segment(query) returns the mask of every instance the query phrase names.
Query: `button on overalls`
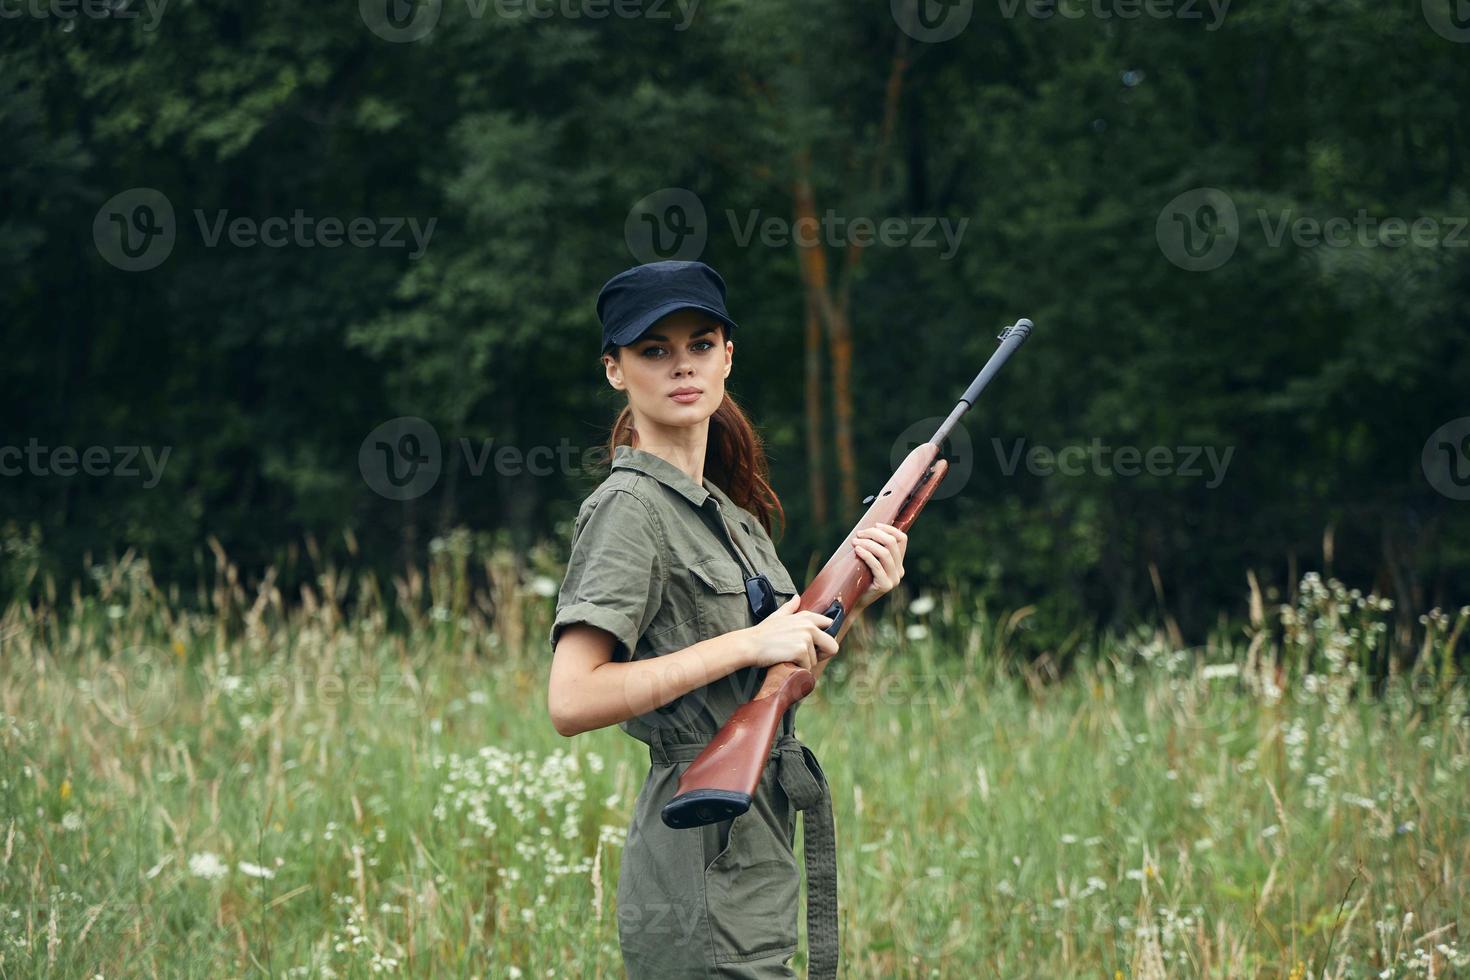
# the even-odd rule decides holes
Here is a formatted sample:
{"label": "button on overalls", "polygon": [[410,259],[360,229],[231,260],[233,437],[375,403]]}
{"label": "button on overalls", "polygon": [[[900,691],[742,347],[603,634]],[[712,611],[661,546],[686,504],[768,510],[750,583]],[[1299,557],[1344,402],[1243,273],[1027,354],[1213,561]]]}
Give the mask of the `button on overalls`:
{"label": "button on overalls", "polygon": [[[816,756],[794,734],[794,708],[785,715],[750,809],[736,818],[699,828],[676,830],[663,825],[659,811],[675,794],[680,776],[735,709],[755,695],[765,670],[745,667],[619,726],[649,746],[650,769],[635,804],[623,854],[617,896],[620,944],[629,978],[792,977],[787,961],[796,952],[800,873],[794,857],[795,811],[806,810],[805,856],[808,885],[809,978],[835,977],[838,957],[835,847],[829,790]],[[762,525],[709,480],[697,485],[673,464],[649,452],[622,445],[615,450],[610,477],[582,504],[551,635],[552,647],[562,626],[582,621],[608,629],[621,643],[615,659],[657,657],[753,624],[743,582],[748,574],[765,573],[783,603],[797,592]]]}

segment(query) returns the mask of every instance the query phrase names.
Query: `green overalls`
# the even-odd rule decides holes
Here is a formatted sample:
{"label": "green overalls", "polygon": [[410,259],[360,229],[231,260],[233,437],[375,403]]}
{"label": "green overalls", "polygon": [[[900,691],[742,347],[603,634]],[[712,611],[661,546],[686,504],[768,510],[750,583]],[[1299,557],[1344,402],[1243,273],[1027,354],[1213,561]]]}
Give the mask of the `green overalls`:
{"label": "green overalls", "polygon": [[[617,896],[620,944],[629,978],[794,977],[787,963],[799,943],[796,916],[800,875],[794,858],[795,810],[807,810],[805,849],[808,886],[809,978],[835,977],[838,957],[835,844],[828,787],[815,755],[794,736],[794,709],[786,715],[750,810],[734,819],[696,829],[672,830],[660,820],[660,808],[674,796],[680,776],[733,712],[757,692],[765,670],[744,668],[619,725],[650,748],[650,769],[635,806],[623,854]],[[797,591],[763,526],[708,479],[701,487],[670,462],[648,451],[621,445],[615,449],[610,476],[582,503],[574,528],[571,552],[550,635],[553,648],[563,626],[580,622],[602,627],[618,639],[614,660],[650,659],[753,624],[743,585],[747,575],[764,572],[783,603]]]}

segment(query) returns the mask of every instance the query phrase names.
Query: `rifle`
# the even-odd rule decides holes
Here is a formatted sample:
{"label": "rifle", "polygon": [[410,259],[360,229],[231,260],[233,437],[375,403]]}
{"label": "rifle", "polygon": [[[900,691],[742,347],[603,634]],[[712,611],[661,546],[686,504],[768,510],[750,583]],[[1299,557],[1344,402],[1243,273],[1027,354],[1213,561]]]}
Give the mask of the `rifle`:
{"label": "rifle", "polygon": [[[739,707],[683,773],[675,796],[661,809],[661,819],[671,829],[696,827],[739,816],[749,808],[784,714],[816,686],[812,672],[785,662],[769,667],[754,699]],[[1027,338],[1034,327],[1029,319],[1021,319],[997,335],[1000,344],[933,437],[910,452],[878,493],[863,500],[871,506],[801,595],[797,610],[814,610],[833,620],[824,631],[835,637],[852,603],[869,588],[873,576],[866,564],[852,553],[851,543],[857,532],[878,523],[887,523],[906,532],[942,481],[950,463],[937,455],[949,432],[1005,363]]]}

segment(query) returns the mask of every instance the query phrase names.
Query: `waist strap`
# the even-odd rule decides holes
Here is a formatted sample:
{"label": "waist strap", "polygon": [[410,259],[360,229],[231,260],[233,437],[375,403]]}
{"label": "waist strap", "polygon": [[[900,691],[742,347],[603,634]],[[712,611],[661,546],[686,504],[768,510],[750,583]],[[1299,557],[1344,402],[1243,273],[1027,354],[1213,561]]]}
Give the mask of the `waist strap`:
{"label": "waist strap", "polygon": [[[788,731],[783,731],[773,744],[767,763],[776,765],[778,782],[796,810],[803,811],[805,868],[807,883],[808,980],[836,980],[839,956],[837,909],[837,871],[835,851],[835,832],[829,787],[813,751]],[[657,729],[650,746],[650,760],[657,766],[693,761],[705,746],[705,742],[681,742],[666,740]]]}

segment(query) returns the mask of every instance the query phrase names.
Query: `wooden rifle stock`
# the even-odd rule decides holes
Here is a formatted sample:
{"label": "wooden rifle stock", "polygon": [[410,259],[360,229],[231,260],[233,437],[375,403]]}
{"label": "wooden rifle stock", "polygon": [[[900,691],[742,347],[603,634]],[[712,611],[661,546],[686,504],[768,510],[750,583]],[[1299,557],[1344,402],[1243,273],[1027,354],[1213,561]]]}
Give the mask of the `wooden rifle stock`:
{"label": "wooden rifle stock", "polygon": [[[757,696],[736,710],[681,776],[677,793],[661,810],[661,819],[671,828],[697,827],[738,816],[749,808],[778,732],[782,715],[816,686],[812,672],[785,662],[768,667]],[[798,611],[811,610],[833,618],[825,632],[835,637],[854,602],[872,585],[872,571],[851,549],[857,532],[883,522],[907,532],[946,474],[950,463],[937,455],[950,430],[998,370],[1029,334],[1033,324],[1024,318],[999,334],[1002,342],[933,438],[912,450],[878,494],[867,499],[870,507],[800,596]]]}

